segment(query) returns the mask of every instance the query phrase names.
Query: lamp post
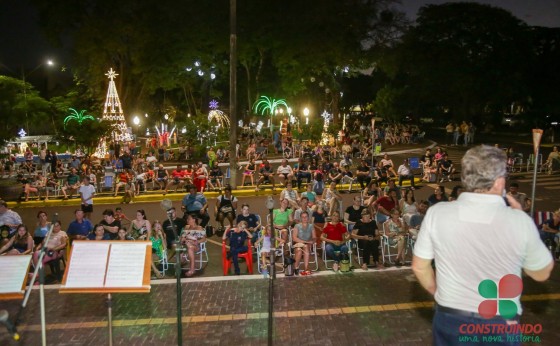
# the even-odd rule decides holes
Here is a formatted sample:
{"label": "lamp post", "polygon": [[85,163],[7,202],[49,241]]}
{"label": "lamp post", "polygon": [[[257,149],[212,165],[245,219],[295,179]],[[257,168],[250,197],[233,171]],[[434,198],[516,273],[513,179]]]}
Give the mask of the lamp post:
{"label": "lamp post", "polygon": [[273,284],[276,277],[275,268],[276,250],[275,231],[274,227],[273,216],[274,200],[272,196],[268,196],[267,200],[265,204],[267,209],[269,210],[269,216],[270,224],[264,227],[270,227],[270,239],[272,247],[270,252],[269,285],[269,292],[268,323],[268,345],[272,345],[273,341]]}
{"label": "lamp post", "polygon": [[306,106],[303,111],[303,113],[306,119],[306,125],[308,125],[310,111]]}
{"label": "lamp post", "polygon": [[53,60],[48,59],[48,60],[36,66],[36,67],[26,74],[25,73],[23,65],[21,67],[21,73],[23,84],[24,99],[25,105],[25,111],[26,127],[27,133],[29,136],[30,132],[29,130],[28,111],[28,105],[26,87],[26,77],[30,76],[30,75],[44,65],[53,66],[54,64]]}
{"label": "lamp post", "polygon": [[138,116],[134,116],[133,121],[134,125],[136,125],[137,130],[135,131],[136,136],[138,135],[138,131],[140,123],[140,120]]}

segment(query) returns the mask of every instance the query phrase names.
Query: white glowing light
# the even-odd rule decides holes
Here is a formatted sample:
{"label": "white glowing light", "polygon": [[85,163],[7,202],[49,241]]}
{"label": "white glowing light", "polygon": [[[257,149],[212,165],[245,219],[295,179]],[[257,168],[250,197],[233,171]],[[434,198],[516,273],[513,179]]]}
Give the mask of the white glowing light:
{"label": "white glowing light", "polygon": [[23,128],[18,132],[19,137],[20,136],[21,137],[25,137],[27,134]]}
{"label": "white glowing light", "polygon": [[195,61],[194,65],[197,67],[201,66],[200,65],[200,62],[199,61]]}
{"label": "white glowing light", "polygon": [[192,71],[192,67],[187,67],[184,69],[188,72]]}
{"label": "white glowing light", "polygon": [[201,70],[197,70],[199,71],[197,72],[199,76],[203,76],[204,74],[205,73]]}

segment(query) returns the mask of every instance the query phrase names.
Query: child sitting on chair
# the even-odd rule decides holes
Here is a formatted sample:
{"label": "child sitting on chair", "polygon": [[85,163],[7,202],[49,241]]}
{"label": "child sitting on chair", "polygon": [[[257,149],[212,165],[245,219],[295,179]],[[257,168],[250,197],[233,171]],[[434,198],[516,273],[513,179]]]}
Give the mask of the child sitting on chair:
{"label": "child sitting on chair", "polygon": [[261,260],[262,274],[266,278],[268,274],[267,265],[267,257],[269,257],[271,249],[271,227],[272,226],[268,225],[263,229],[261,237],[256,241],[255,246],[258,249],[259,244],[262,243],[262,247],[260,252],[261,256]]}
{"label": "child sitting on chair", "polygon": [[245,245],[245,241],[252,238],[251,233],[247,230],[247,221],[240,221],[235,228],[228,227],[224,233],[222,239],[225,241],[228,237],[229,239],[230,250],[227,256],[229,260],[231,258],[234,266],[235,274],[240,276],[240,272],[238,260],[238,254],[248,251],[248,247]]}

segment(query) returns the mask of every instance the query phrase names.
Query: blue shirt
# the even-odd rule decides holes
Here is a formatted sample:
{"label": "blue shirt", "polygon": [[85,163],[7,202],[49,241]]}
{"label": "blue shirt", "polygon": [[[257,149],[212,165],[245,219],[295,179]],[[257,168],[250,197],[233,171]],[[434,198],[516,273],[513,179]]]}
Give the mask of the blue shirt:
{"label": "blue shirt", "polygon": [[238,233],[231,231],[228,235],[228,236],[230,240],[230,247],[233,248],[239,248],[244,246],[245,245],[245,241],[247,238],[247,234],[244,230]]}
{"label": "blue shirt", "polygon": [[68,236],[73,236],[77,235],[86,236],[93,230],[93,226],[89,220],[87,219],[83,219],[81,223],[79,223],[75,220],[70,223],[66,232]]}
{"label": "blue shirt", "polygon": [[193,196],[193,195],[189,193],[184,197],[182,201],[182,205],[185,206],[187,212],[200,211],[204,206],[207,202],[206,198],[201,194],[197,194]]}

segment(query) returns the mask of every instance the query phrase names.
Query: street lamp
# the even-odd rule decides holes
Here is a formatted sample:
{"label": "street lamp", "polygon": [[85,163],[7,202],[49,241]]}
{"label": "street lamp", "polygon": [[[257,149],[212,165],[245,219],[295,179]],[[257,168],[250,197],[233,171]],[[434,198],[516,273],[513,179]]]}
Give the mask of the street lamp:
{"label": "street lamp", "polygon": [[310,111],[306,106],[303,111],[304,115],[306,119],[306,125],[308,125],[309,115]]}
{"label": "street lamp", "polygon": [[[140,123],[140,118],[138,116],[134,116],[133,120],[134,126],[135,124],[138,130]],[[136,136],[138,133],[138,131],[136,131]]]}
{"label": "street lamp", "polygon": [[30,76],[31,74],[44,65],[53,66],[54,64],[53,60],[49,59],[44,62],[38,65],[28,73],[26,75],[25,73],[23,65],[21,66],[21,70],[23,85],[24,99],[25,105],[25,109],[26,127],[27,133],[29,136],[29,132],[28,111],[28,105],[26,87],[26,77]]}

